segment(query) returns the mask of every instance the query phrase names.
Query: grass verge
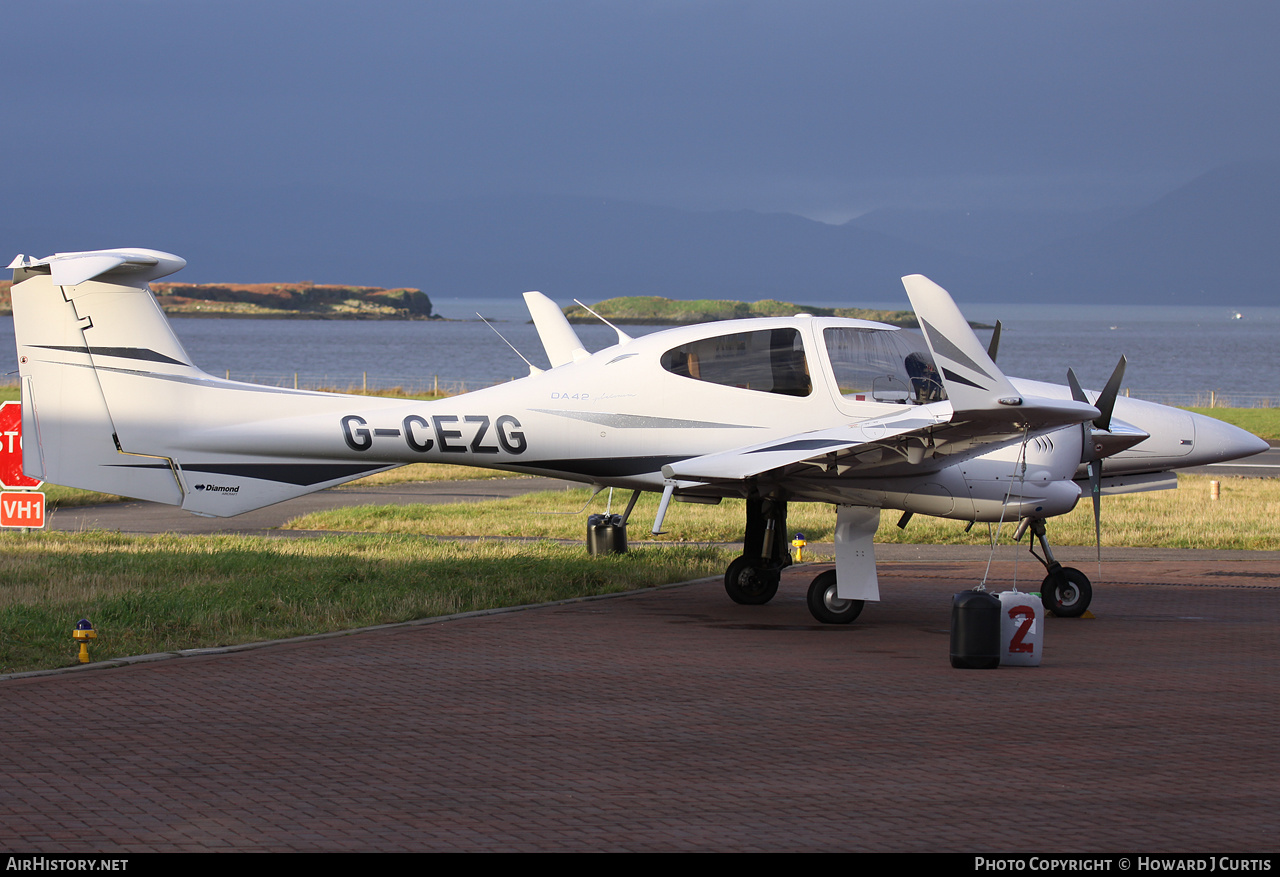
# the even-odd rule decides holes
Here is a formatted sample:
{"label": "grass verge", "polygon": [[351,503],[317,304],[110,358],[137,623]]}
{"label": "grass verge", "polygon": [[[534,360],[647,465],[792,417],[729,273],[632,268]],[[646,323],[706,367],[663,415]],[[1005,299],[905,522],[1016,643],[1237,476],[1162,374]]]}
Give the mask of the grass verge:
{"label": "grass verge", "polygon": [[[1280,479],[1221,478],[1221,499],[1210,501],[1208,476],[1179,475],[1179,489],[1108,497],[1103,500],[1103,544],[1111,546],[1280,550]],[[447,536],[474,534],[581,540],[585,535],[585,516],[578,514],[590,492],[575,489],[529,494],[515,499],[456,505],[360,506],[314,513],[287,522],[285,528]],[[670,532],[665,537],[649,537],[646,530],[656,511],[658,496],[645,493],[632,515],[631,540],[665,541],[724,542],[741,540],[745,513],[742,500],[726,500],[716,506],[673,503],[663,526]],[[897,527],[898,513],[884,513],[876,542],[919,544],[986,544],[990,539],[986,525],[977,525],[966,535],[963,522],[917,516],[904,531]],[[788,530],[803,532],[809,541],[832,541],[835,515],[827,504],[794,504],[789,511]],[[1071,513],[1051,521],[1051,538],[1055,545],[1093,545],[1094,539],[1092,504],[1085,500]],[[588,512],[604,511],[603,495],[592,502]],[[1002,539],[1011,538],[1011,526],[1006,524]]]}
{"label": "grass verge", "polygon": [[655,586],[721,573],[729,559],[725,551],[684,546],[612,556],[588,557],[580,546],[491,542],[462,543],[400,536],[341,535],[318,539],[290,540],[232,536],[128,536],[103,532],[4,534],[0,566],[0,673],[72,665],[78,650],[70,634],[80,617],[90,618],[99,633],[90,653],[95,661],[124,656],[257,641]]}
{"label": "grass verge", "polygon": [[448,481],[481,480],[504,478],[526,478],[530,476],[498,470],[447,464],[415,463],[352,481],[335,488],[339,490],[370,485],[383,485],[403,483]]}
{"label": "grass verge", "polygon": [[1270,442],[1280,441],[1280,408],[1193,408],[1187,410],[1221,420],[1246,430]]}
{"label": "grass verge", "polygon": [[[341,485],[337,489],[346,489],[370,485],[386,485],[419,482],[477,480],[531,477],[503,471],[445,464],[411,464],[369,476]],[[50,509],[75,507],[125,501],[129,498],[115,495],[50,484],[46,484],[40,488],[46,494],[46,507]]]}

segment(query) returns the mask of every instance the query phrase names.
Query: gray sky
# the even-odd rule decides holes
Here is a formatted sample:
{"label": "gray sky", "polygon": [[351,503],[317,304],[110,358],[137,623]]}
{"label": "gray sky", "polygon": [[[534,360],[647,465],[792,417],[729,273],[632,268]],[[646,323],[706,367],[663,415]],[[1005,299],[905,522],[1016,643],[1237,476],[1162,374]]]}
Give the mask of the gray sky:
{"label": "gray sky", "polygon": [[1140,203],[1228,161],[1280,158],[1280,5],[1273,2],[1173,2],[1169,0],[903,0],[864,2],[673,0],[625,2],[335,2],[331,0],[6,0],[0,84],[8,125],[0,146],[0,175],[10,196],[47,184],[108,186],[122,198],[141,185],[251,191],[280,185],[415,200],[520,192],[596,195],[690,208],[748,208],[840,220],[878,206],[1053,207],[1090,208]]}

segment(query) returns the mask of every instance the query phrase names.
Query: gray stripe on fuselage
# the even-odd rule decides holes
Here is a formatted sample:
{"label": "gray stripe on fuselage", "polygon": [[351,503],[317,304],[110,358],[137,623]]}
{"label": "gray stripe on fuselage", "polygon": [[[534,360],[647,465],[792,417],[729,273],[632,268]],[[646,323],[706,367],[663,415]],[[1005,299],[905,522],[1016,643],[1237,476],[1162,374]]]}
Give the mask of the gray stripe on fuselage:
{"label": "gray stripe on fuselage", "polygon": [[228,381],[209,375],[202,377],[193,377],[158,373],[140,370],[55,360],[40,360],[56,364],[138,376],[187,384],[240,391],[311,396],[322,396],[345,395],[311,391],[298,390],[287,388]]}
{"label": "gray stripe on fuselage", "polygon": [[639,415],[603,412],[587,412],[544,409],[530,409],[531,411],[623,429],[661,428],[678,429],[723,429],[764,428],[758,426]]}

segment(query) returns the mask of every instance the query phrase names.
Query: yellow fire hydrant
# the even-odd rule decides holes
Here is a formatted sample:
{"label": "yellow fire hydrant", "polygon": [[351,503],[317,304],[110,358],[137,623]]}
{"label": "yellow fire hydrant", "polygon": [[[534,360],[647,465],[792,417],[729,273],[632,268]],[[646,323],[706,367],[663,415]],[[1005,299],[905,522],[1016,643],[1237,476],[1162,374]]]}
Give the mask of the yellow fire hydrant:
{"label": "yellow fire hydrant", "polygon": [[96,638],[97,634],[92,625],[87,619],[82,619],[77,623],[72,635],[80,644],[79,659],[80,663],[90,663],[90,658],[88,648],[88,642]]}
{"label": "yellow fire hydrant", "polygon": [[801,562],[803,550],[807,543],[803,533],[797,532],[791,543],[795,562]]}

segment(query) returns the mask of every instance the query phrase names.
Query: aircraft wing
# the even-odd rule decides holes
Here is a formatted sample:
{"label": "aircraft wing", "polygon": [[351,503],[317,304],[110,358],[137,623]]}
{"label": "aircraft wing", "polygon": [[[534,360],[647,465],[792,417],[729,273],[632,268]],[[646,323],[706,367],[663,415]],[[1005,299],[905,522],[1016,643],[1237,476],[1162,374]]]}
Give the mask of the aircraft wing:
{"label": "aircraft wing", "polygon": [[947,422],[951,412],[945,403],[934,403],[895,412],[891,415],[833,428],[796,434],[760,444],[688,459],[663,467],[664,476],[682,481],[717,482],[741,480],[802,463],[837,465],[837,461],[845,461],[845,467],[855,463],[857,453],[874,453],[879,461],[883,447],[904,436],[918,434]]}
{"label": "aircraft wing", "polygon": [[[1020,441],[1029,429],[1042,430],[1086,421],[1093,407],[1036,397],[1022,397],[1025,408],[1013,409],[1002,419],[989,415],[978,419],[966,411],[963,419],[945,402],[916,406],[892,414],[837,427],[790,435],[764,443],[679,461],[663,468],[664,477],[684,482],[720,483],[764,476],[781,477],[814,466],[833,473],[903,474],[903,466],[921,473],[947,465],[949,456],[994,444]],[[1013,410],[1034,413],[1031,424],[1012,415]]]}

